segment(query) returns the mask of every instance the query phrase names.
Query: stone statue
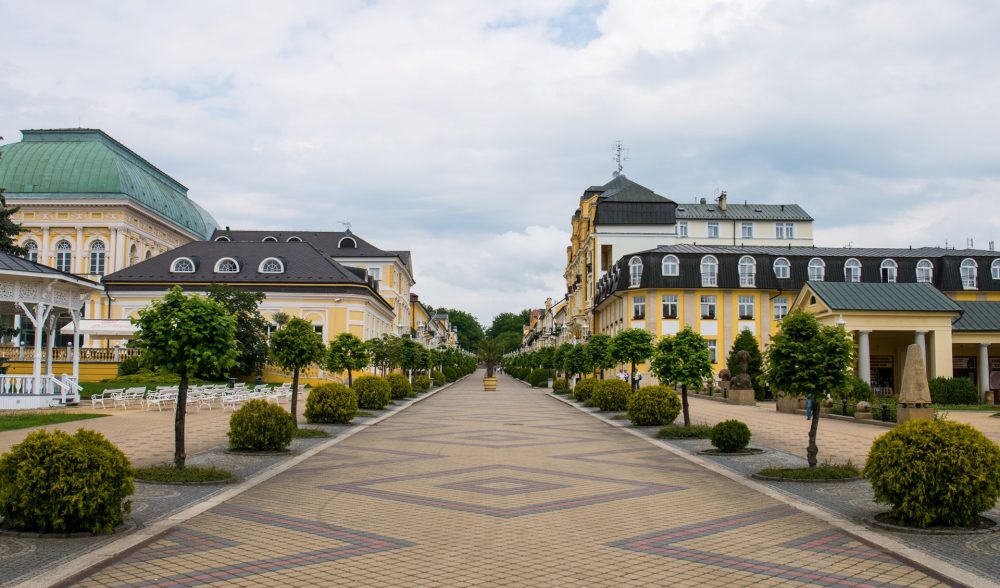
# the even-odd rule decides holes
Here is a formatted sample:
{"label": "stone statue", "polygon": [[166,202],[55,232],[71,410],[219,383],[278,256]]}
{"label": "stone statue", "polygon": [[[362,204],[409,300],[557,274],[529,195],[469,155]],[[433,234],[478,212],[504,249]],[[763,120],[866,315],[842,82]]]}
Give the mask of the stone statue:
{"label": "stone statue", "polygon": [[741,350],[736,354],[737,372],[731,381],[730,388],[740,390],[753,389],[752,381],[748,373],[750,356],[747,351]]}
{"label": "stone statue", "polygon": [[926,372],[923,350],[918,344],[912,344],[908,346],[898,401],[897,422],[901,423],[909,420],[934,418],[934,410],[929,406],[932,402]]}

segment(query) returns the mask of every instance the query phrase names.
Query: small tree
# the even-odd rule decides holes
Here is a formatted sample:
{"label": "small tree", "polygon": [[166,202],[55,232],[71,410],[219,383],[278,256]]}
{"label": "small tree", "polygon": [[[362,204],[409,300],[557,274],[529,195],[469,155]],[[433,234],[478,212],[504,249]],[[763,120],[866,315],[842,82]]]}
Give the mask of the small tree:
{"label": "small tree", "polygon": [[748,368],[748,375],[752,382],[755,393],[755,397],[762,400],[761,391],[763,387],[760,378],[762,371],[763,360],[761,351],[756,338],[749,329],[744,329],[738,334],[728,355],[726,366],[730,373],[734,376],[739,373],[738,367],[737,356],[738,352],[742,350],[747,351],[750,357]]}
{"label": "small tree", "polygon": [[585,345],[579,344],[570,346],[572,347],[563,353],[563,369],[566,375],[567,382],[572,386],[575,375],[589,372],[593,369],[590,363]]}
{"label": "small tree", "polygon": [[796,396],[802,395],[812,400],[816,409],[812,414],[807,452],[808,466],[816,468],[818,451],[816,440],[819,418],[818,404],[826,394],[846,388],[850,382],[855,354],[854,343],[842,326],[821,326],[815,316],[802,311],[796,311],[787,315],[782,322],[780,332],[773,337],[765,357],[765,377],[774,390]]}
{"label": "small tree", "polygon": [[552,360],[553,362],[553,369],[557,370],[565,375],[565,357],[570,350],[574,347],[572,344],[567,342],[555,347]]}
{"label": "small tree", "polygon": [[321,337],[315,330],[311,323],[301,318],[289,318],[284,325],[272,334],[270,345],[270,353],[273,360],[282,369],[292,371],[293,375],[291,403],[290,410],[293,421],[297,428],[297,391],[300,370],[322,360],[326,350]]}
{"label": "small tree", "polygon": [[611,358],[608,351],[612,339],[609,335],[602,333],[598,333],[590,336],[586,344],[586,349],[589,362],[594,370],[598,370],[600,379],[604,379],[604,371],[615,366],[615,360]]}
{"label": "small tree", "polygon": [[478,359],[485,363],[486,371],[486,377],[490,378],[494,377],[495,366],[499,361],[502,356],[503,351],[502,344],[498,339],[491,337],[486,337],[478,342],[478,348],[477,353]]}
{"label": "small tree", "polygon": [[631,365],[630,373],[631,385],[633,391],[637,388],[638,383],[634,376],[637,364],[644,362],[652,356],[654,351],[653,337],[647,330],[634,328],[621,331],[612,338],[609,347],[609,357],[617,363],[626,363]]}
{"label": "small tree", "polygon": [[150,364],[175,372],[180,376],[174,422],[175,444],[174,465],[178,468],[185,467],[185,430],[186,400],[190,375],[201,373],[223,373],[235,364],[238,353],[235,338],[235,319],[219,304],[203,297],[185,295],[180,287],[175,286],[160,300],[139,311],[138,319],[132,319],[138,330],[132,344],[141,349]]}
{"label": "small tree", "polygon": [[267,333],[267,322],[260,313],[259,306],[265,298],[264,292],[239,290],[223,285],[214,284],[207,287],[208,297],[223,306],[236,319],[236,341],[239,354],[233,369],[232,374],[253,375],[262,371],[267,361],[268,348]]}
{"label": "small tree", "polygon": [[353,385],[353,371],[361,370],[369,365],[370,359],[367,347],[361,339],[351,333],[343,332],[330,341],[325,365],[328,370],[335,372],[347,371],[349,381],[348,386]]}
{"label": "small tree", "polygon": [[402,369],[406,371],[409,379],[412,385],[413,371],[424,368],[427,363],[425,350],[417,341],[407,338],[399,338],[397,346],[397,358],[398,364]]}
{"label": "small tree", "polygon": [[710,352],[706,340],[687,326],[676,335],[664,337],[658,342],[651,364],[651,371],[663,383],[680,384],[681,390],[682,412],[685,426],[690,426],[688,388],[700,385],[704,379],[712,375]]}
{"label": "small tree", "polygon": [[388,334],[384,334],[379,338],[369,339],[366,343],[371,360],[371,364],[380,370],[383,376],[390,370],[398,365],[399,354],[398,345],[398,338]]}
{"label": "small tree", "polygon": [[22,225],[13,221],[13,215],[17,213],[20,209],[18,206],[8,207],[4,195],[5,189],[0,186],[0,252],[7,253],[11,255],[24,257],[27,253],[27,249],[16,244],[17,235],[21,232]]}

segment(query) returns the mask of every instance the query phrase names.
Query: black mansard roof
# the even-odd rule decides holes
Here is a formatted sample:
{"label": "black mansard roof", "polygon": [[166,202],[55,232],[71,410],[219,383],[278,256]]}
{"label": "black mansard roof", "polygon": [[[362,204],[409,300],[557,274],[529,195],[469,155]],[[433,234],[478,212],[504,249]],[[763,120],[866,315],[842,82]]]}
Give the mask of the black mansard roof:
{"label": "black mansard roof", "polygon": [[[808,279],[808,264],[816,257],[825,263],[824,282],[845,282],[844,263],[853,258],[861,262],[861,283],[882,283],[881,263],[889,258],[897,264],[897,283],[916,283],[916,264],[922,260],[930,261],[933,269],[931,283],[941,291],[963,291],[960,268],[962,261],[970,258],[977,263],[976,291],[1000,291],[1000,281],[992,278],[991,267],[994,262],[1000,264],[1000,252],[980,250],[960,250],[931,247],[909,249],[895,248],[756,247],[707,246],[699,245],[670,245],[622,257],[598,284],[594,304],[599,304],[613,293],[629,289],[629,261],[637,256],[644,264],[639,288],[701,288],[701,262],[706,255],[713,255],[718,261],[718,289],[740,289],[739,262],[744,256],[752,257],[756,262],[755,289],[799,291]],[[661,270],[662,259],[667,255],[677,256],[679,264],[679,276],[663,276]],[[790,267],[789,278],[775,278],[774,261],[780,258],[787,259]]]}
{"label": "black mansard roof", "polygon": [[349,231],[281,231],[216,229],[209,240],[228,239],[233,242],[261,242],[265,240],[278,242],[301,241],[310,243],[316,248],[334,258],[397,257],[412,272],[410,251],[382,250]]}
{"label": "black mansard roof", "polygon": [[648,225],[675,224],[676,203],[633,181],[620,174],[604,185],[590,187],[584,193],[584,198],[598,193],[598,201],[596,209],[595,223],[601,225]]}

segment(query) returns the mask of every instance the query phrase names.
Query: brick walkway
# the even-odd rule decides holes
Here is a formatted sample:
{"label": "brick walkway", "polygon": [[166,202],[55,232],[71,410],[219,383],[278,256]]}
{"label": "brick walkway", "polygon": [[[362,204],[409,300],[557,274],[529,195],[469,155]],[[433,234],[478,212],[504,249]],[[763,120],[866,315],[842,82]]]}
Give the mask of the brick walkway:
{"label": "brick walkway", "polygon": [[288,586],[704,586],[810,585],[833,586],[932,586],[939,582],[822,522],[608,426],[543,394],[503,377],[496,393],[485,393],[476,375],[194,518],[154,542],[80,581],[83,586],[283,585]]}

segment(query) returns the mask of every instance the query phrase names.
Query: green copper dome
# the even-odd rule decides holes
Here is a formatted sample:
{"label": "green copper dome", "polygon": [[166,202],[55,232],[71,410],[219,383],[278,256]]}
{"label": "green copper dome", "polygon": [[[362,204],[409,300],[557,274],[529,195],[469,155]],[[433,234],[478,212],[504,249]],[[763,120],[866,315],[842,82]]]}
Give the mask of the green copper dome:
{"label": "green copper dome", "polygon": [[118,200],[126,198],[157,216],[194,234],[201,239],[207,239],[218,226],[210,214],[187,197],[187,188],[100,130],[92,129],[59,129],[55,130],[24,130],[22,141],[0,147],[0,185],[11,200],[90,199]]}

